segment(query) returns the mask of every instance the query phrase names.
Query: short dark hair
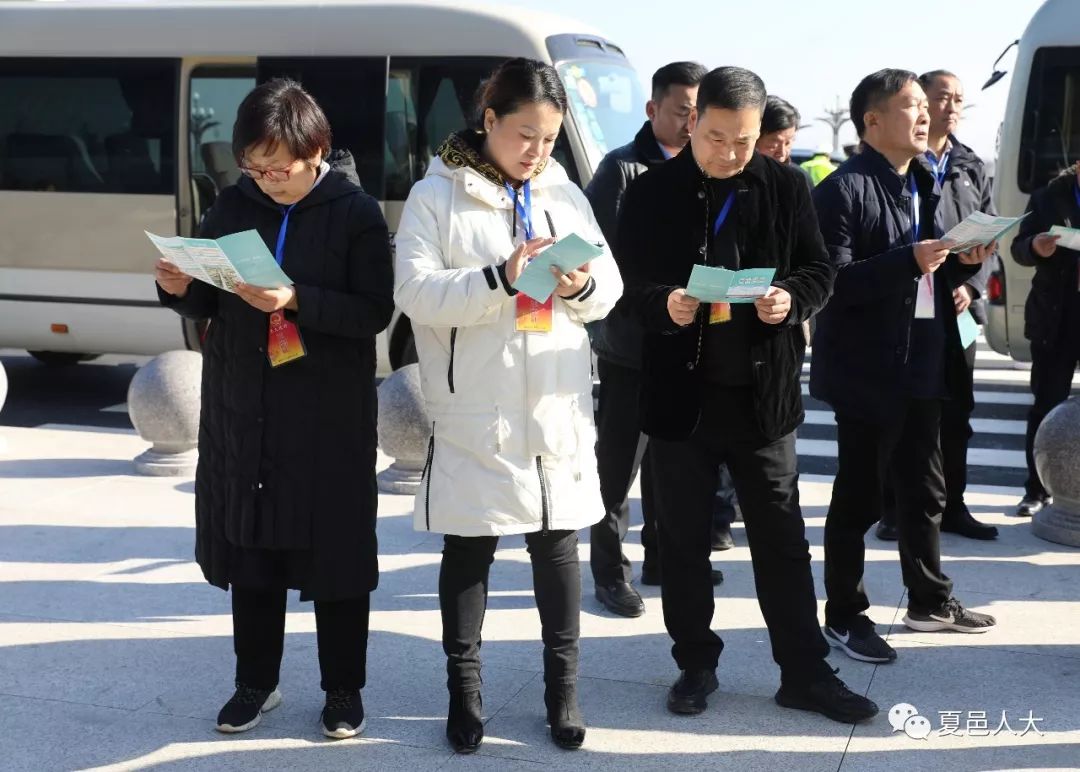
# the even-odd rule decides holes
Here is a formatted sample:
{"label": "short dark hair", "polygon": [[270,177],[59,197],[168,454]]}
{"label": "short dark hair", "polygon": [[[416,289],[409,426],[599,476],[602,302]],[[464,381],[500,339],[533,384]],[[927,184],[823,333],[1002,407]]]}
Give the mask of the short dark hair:
{"label": "short dark hair", "polygon": [[502,62],[480,85],[477,92],[475,120],[478,128],[483,128],[483,117],[487,109],[492,109],[498,119],[511,114],[527,104],[548,103],[564,114],[568,111],[567,95],[557,71],[551,65],[535,60],[519,57]]}
{"label": "short dark hair", "polygon": [[883,69],[865,77],[853,91],[850,102],[850,117],[859,137],[863,137],[865,130],[865,114],[898,93],[909,83],[918,79],[914,72],[898,69]]}
{"label": "short dark hair", "polygon": [[670,63],[658,69],[652,76],[651,97],[652,101],[660,101],[665,97],[670,87],[676,85],[689,87],[698,86],[708,72],[705,66],[696,62],[683,61]]}
{"label": "short dark hair", "polygon": [[775,95],[768,95],[762,117],[761,134],[768,134],[793,128],[798,129],[801,124],[801,116],[797,109],[787,101]]}
{"label": "short dark hair", "polygon": [[917,78],[924,90],[928,89],[938,78],[952,78],[959,81],[959,78],[953,72],[943,69],[939,69],[924,73]]}
{"label": "short dark hair", "polygon": [[235,159],[240,163],[246,150],[254,146],[266,146],[271,153],[282,143],[295,159],[312,159],[320,150],[324,159],[330,153],[332,132],[325,114],[314,98],[296,82],[289,79],[275,78],[256,86],[244,99],[239,106],[233,131],[232,148]]}
{"label": "short dark hair", "polygon": [[763,112],[767,101],[767,93],[765,85],[759,76],[747,69],[731,66],[725,66],[713,70],[706,75],[700,83],[697,100],[697,111],[703,114],[708,107],[732,110],[755,108]]}

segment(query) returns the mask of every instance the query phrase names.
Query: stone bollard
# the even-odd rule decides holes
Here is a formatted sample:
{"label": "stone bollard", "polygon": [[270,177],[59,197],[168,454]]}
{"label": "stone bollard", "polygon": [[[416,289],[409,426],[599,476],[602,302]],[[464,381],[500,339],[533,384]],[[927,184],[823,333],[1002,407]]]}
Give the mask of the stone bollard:
{"label": "stone bollard", "polygon": [[[2,411],[5,403],[8,390],[8,383],[5,369],[1,360],[0,362],[0,411]],[[7,449],[6,441],[2,434],[0,434],[0,454],[5,453]]]}
{"label": "stone bollard", "polygon": [[426,460],[427,447],[431,431],[431,423],[421,391],[419,365],[410,364],[395,371],[381,383],[378,389],[378,437],[380,447],[385,454],[395,459],[393,464],[378,475],[379,491],[386,493],[413,495],[418,491]]}
{"label": "stone bollard", "polygon": [[129,386],[127,401],[130,419],[142,439],[152,443],[152,447],[134,459],[136,472],[143,475],[160,476],[193,476],[198,456],[197,446],[201,399],[202,355],[192,351],[170,351],[157,356],[136,372]]}
{"label": "stone bollard", "polygon": [[1034,442],[1034,459],[1040,480],[1053,497],[1053,503],[1035,515],[1032,522],[1032,531],[1038,537],[1056,543],[1080,547],[1080,398],[1074,397],[1059,405],[1048,414],[1039,427]]}

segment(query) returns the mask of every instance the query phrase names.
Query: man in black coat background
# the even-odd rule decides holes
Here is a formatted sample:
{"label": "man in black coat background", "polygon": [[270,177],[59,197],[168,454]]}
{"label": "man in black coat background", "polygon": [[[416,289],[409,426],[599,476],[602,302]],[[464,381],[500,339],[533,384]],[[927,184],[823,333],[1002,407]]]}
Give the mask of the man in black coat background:
{"label": "man in black coat background", "polygon": [[[754,152],[766,99],[765,86],[755,73],[725,66],[709,73],[700,84],[690,143],[674,160],[642,175],[627,192],[620,215],[616,256],[627,285],[624,300],[645,328],[640,408],[656,491],[664,618],[681,675],[668,694],[668,708],[677,714],[699,714],[718,685],[715,670],[724,644],[711,628],[714,604],[710,575],[709,532],[719,465],[729,465],[742,507],[758,597],[782,680],[775,700],[783,706],[819,712],[837,721],[852,722],[875,716],[878,706],[847,689],[824,660],[829,650],[819,628],[809,550],[799,502],[795,430],[803,418],[800,381],[804,344],[801,324],[825,304],[834,274],[821,238],[807,187],[799,172]],[[740,268],[775,267],[775,284],[753,304],[702,304],[685,290],[694,264]]]}
{"label": "man in black coat background", "polygon": [[[629,491],[646,455],[647,437],[640,432],[637,419],[643,330],[625,304],[620,302],[606,318],[587,325],[597,364],[599,383],[596,458],[606,516],[590,529],[590,562],[597,598],[610,612],[634,618],[645,612],[641,596],[631,584],[632,568],[621,547],[630,526]],[[689,122],[694,111],[698,85],[708,70],[696,62],[674,62],[658,69],[652,77],[652,95],[646,106],[648,119],[631,142],[606,154],[585,191],[609,246],[617,254],[617,217],[627,188],[641,174],[666,162],[689,142]],[[646,468],[641,480],[643,526],[640,539],[645,550],[641,573],[641,584],[658,585],[661,580],[652,499],[652,483]],[[718,534],[732,547],[730,525],[735,511],[729,505],[726,518],[714,523],[714,545]],[[726,500],[733,497],[729,480],[717,497]],[[714,570],[713,581],[718,584],[723,574]]]}
{"label": "man in black coat background", "polygon": [[[954,136],[961,117],[964,101],[963,87],[957,76],[946,70],[937,70],[920,75],[919,82],[927,95],[930,120],[927,152],[915,159],[934,175],[940,189],[938,220],[945,233],[975,211],[996,215],[991,197],[992,187],[983,162],[972,150]],[[998,537],[997,527],[977,522],[963,501],[967,483],[967,451],[972,432],[970,420],[974,388],[974,374],[977,343],[973,341],[964,351],[967,377],[958,387],[963,389],[965,400],[947,400],[942,406],[941,431],[942,464],[946,491],[946,503],[940,530],[978,539],[989,540]],[[957,316],[968,311],[980,326],[987,322],[984,295],[994,261],[993,256],[984,262],[979,271],[952,290]],[[895,509],[895,492],[887,484],[882,519],[876,531],[878,538],[894,541],[898,539]]]}
{"label": "man in black coat background", "polygon": [[915,75],[905,70],[883,70],[866,77],[852,93],[850,114],[862,141],[861,151],[815,188],[814,199],[824,240],[837,271],[833,297],[817,319],[811,371],[810,394],[830,404],[837,414],[838,468],[825,528],[826,636],[831,644],[859,661],[892,662],[897,654],[876,632],[865,612],[870,606],[863,584],[864,536],[881,512],[882,488],[888,473],[895,479],[901,565],[910,600],[904,624],[919,631],[983,632],[995,624],[993,617],[965,610],[952,596],[952,584],[940,567],[940,524],[945,502],[940,435],[942,404],[951,399],[970,412],[971,394],[957,322],[953,291],[975,274],[995,245],[951,256],[946,242],[937,240],[939,187],[932,173],[914,160],[926,152],[929,124],[927,98]]}

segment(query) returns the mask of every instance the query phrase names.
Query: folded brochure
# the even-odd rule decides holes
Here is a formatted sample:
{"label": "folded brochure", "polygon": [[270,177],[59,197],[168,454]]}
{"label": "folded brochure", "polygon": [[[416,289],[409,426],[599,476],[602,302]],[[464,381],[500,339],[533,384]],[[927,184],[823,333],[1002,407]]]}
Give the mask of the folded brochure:
{"label": "folded brochure", "polygon": [[557,287],[558,282],[549,269],[556,265],[563,274],[577,269],[604,253],[602,246],[588,242],[576,234],[572,233],[553,244],[532,258],[520,275],[512,285],[518,291],[541,303],[545,303]]}
{"label": "folded brochure", "polygon": [[235,292],[236,284],[242,282],[256,287],[275,288],[292,285],[292,281],[282,270],[256,230],[248,230],[215,239],[202,239],[178,237],[162,237],[145,232],[165,258],[187,275],[229,292]]}
{"label": "folded brochure", "polygon": [[756,268],[733,271],[728,269],[697,264],[693,267],[686,290],[686,294],[702,302],[715,303],[749,303],[764,295],[771,285],[775,275],[775,268]]}
{"label": "folded brochure", "polygon": [[978,246],[985,246],[1000,239],[1017,225],[1026,215],[1015,217],[994,216],[981,212],[974,212],[943,235],[942,240],[949,242],[949,250],[954,253],[966,252]]}

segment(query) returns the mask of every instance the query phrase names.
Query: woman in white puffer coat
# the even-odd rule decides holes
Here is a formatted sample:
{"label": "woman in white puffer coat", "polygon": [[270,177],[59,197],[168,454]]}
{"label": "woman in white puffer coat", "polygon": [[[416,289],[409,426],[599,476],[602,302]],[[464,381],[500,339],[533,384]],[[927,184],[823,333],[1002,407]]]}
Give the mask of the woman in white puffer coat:
{"label": "woman in white puffer coat", "polygon": [[[411,189],[397,235],[395,302],[412,321],[425,401],[433,422],[426,467],[415,509],[416,529],[445,533],[439,588],[450,697],[447,737],[458,752],[476,751],[482,741],[479,647],[490,569],[499,535],[524,534],[533,565],[534,589],[544,640],[545,702],[553,740],[564,748],[580,748],[586,732],[576,696],[580,602],[577,532],[603,516],[595,459],[590,345],[583,324],[604,317],[622,294],[622,282],[586,199],[550,154],[567,108],[566,94],[554,68],[534,60],[514,59],[498,67],[480,93],[481,130],[456,133],[438,150],[425,179]],[[604,248],[603,254],[578,270],[559,276],[555,293],[544,308],[511,287],[529,260],[553,240],[573,233]]]}

